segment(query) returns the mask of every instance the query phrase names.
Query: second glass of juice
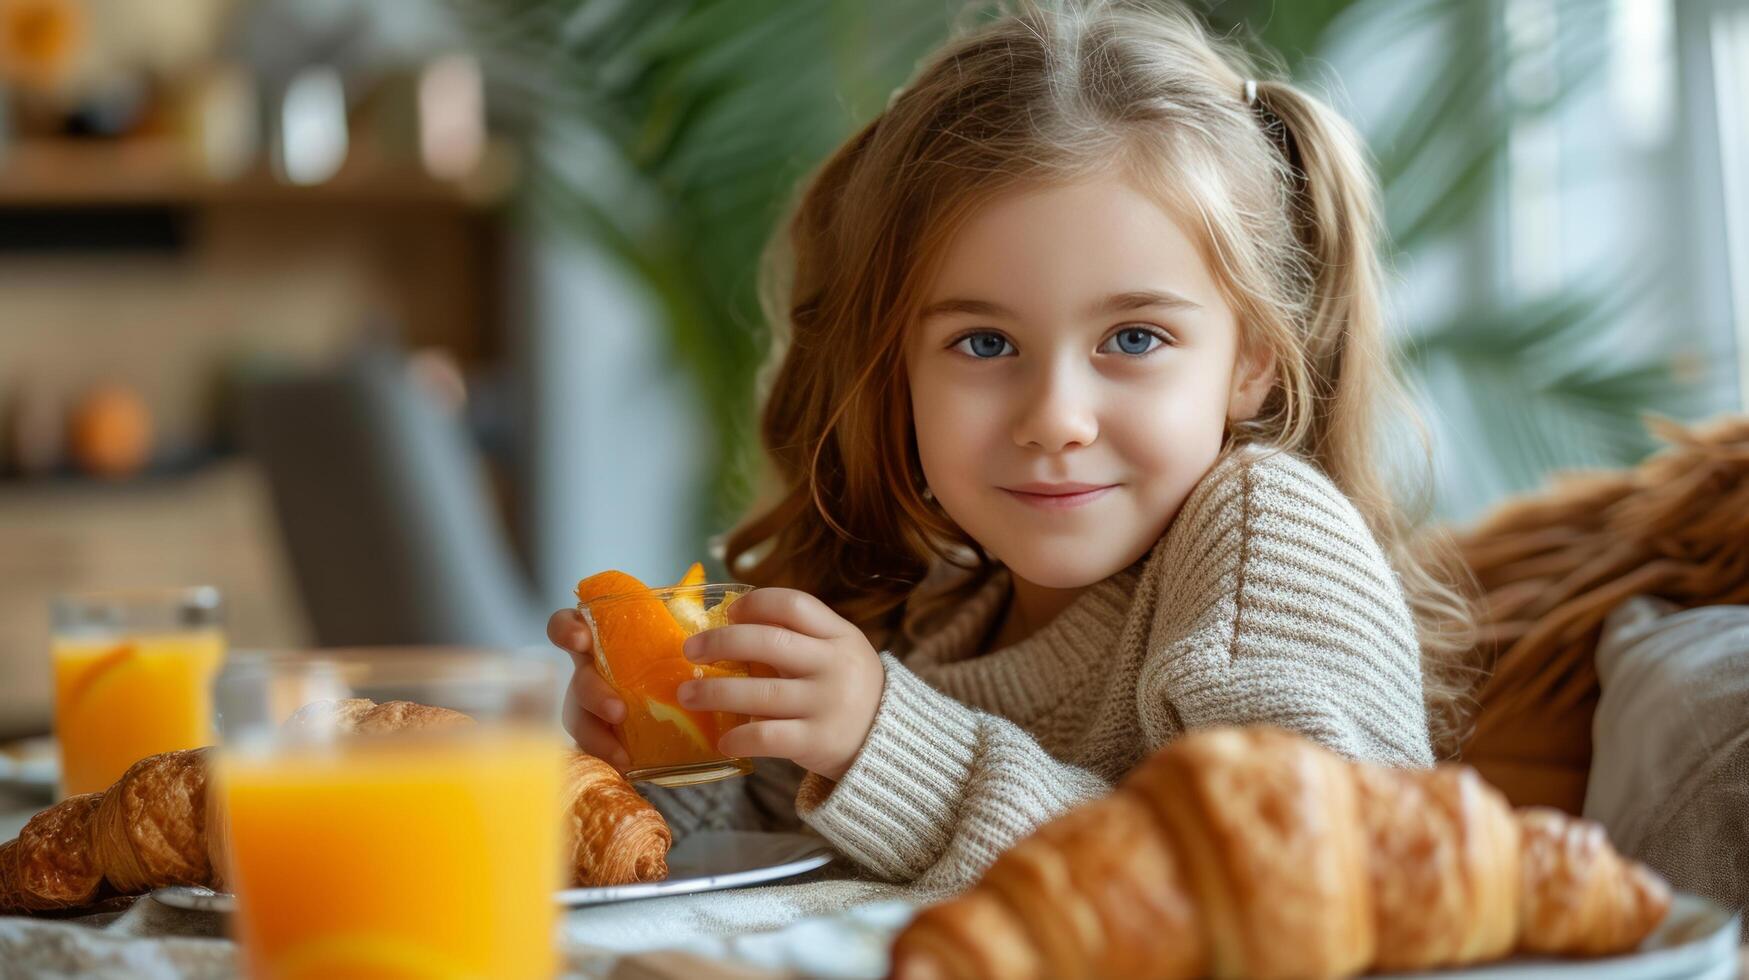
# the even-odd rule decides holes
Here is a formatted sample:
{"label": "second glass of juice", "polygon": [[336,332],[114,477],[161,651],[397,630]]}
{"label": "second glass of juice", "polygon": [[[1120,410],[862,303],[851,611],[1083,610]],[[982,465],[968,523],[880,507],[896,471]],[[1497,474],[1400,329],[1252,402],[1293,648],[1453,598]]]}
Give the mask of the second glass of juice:
{"label": "second glass of juice", "polygon": [[154,754],[209,745],[214,737],[210,686],[223,661],[226,649],[219,592],[210,586],[156,590],[75,594],[58,597],[52,605],[52,655],[55,683],[55,732],[61,756],[63,796],[105,790],[137,760]]}
{"label": "second glass of juice", "polygon": [[[390,977],[549,978],[555,969],[556,890],[562,886],[561,740],[557,720],[561,673],[552,663],[485,651],[403,651],[236,657],[215,685],[223,739],[213,776],[227,815],[224,878],[239,899],[236,927],[250,976],[279,978]],[[402,700],[460,711],[472,721],[393,732],[362,732],[334,724],[281,725],[283,691],[342,689],[346,695],[383,702]]]}
{"label": "second glass of juice", "polygon": [[681,648],[688,636],[727,624],[728,607],[753,587],[739,584],[704,584],[604,596],[578,606],[592,632],[595,665],[626,705],[626,719],[615,728],[631,759],[626,778],[666,786],[684,786],[751,773],[751,761],[724,756],[715,746],[724,732],[750,719],[741,713],[691,711],[678,705],[677,688],[684,681],[708,677],[747,677],[750,665],[733,660],[697,665],[685,659]]}

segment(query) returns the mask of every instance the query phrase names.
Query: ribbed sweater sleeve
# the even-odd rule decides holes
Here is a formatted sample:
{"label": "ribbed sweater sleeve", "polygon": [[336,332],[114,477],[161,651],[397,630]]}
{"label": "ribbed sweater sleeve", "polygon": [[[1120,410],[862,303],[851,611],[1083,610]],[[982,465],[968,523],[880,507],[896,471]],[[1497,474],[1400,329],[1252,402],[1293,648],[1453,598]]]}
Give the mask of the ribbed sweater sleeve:
{"label": "ribbed sweater sleeve", "polygon": [[1045,821],[1079,803],[1105,794],[1111,787],[1095,774],[1054,759],[1027,733],[1009,721],[970,707],[931,687],[887,653],[882,655],[887,679],[875,721],[859,755],[837,784],[812,774],[803,779],[796,805],[802,819],[865,869],[888,880],[914,883],[923,893],[955,891],[971,884],[997,855]]}
{"label": "ribbed sweater sleeve", "polygon": [[1148,744],[1159,744],[1178,731],[1224,724],[1274,724],[1303,734],[1349,757],[1390,765],[1432,765],[1415,627],[1395,574],[1353,504],[1305,461],[1283,454],[1235,464],[1233,471],[1190,502],[1177,519],[1188,532],[1169,541],[1169,553],[1156,557],[1173,578],[1143,585],[1159,588],[1154,618],[1157,647],[1150,650],[1137,682],[1138,711]]}

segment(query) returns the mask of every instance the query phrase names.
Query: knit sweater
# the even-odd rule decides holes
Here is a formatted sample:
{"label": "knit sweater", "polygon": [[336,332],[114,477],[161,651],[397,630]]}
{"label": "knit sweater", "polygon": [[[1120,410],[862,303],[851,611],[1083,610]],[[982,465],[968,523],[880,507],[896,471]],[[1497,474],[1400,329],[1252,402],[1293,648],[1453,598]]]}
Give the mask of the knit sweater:
{"label": "knit sweater", "polygon": [[[1250,449],[1228,455],[1199,483],[1159,542],[1139,563],[1087,589],[1051,622],[1015,645],[984,653],[1012,592],[1008,575],[999,572],[944,619],[907,626],[916,643],[882,654],[886,684],[871,731],[851,767],[836,784],[811,773],[800,780],[794,812],[865,870],[888,880],[913,883],[923,894],[951,892],[972,883],[996,856],[1046,820],[1079,803],[1100,796],[1143,757],[1187,729],[1224,724],[1274,724],[1303,734],[1346,756],[1384,764],[1420,766],[1432,764],[1415,629],[1396,575],[1350,501],[1317,468],[1292,455]],[[667,800],[663,810],[683,824],[745,822],[748,796],[726,807],[720,789],[714,799]],[[761,772],[767,803],[755,808],[769,825],[784,771],[768,765]]]}

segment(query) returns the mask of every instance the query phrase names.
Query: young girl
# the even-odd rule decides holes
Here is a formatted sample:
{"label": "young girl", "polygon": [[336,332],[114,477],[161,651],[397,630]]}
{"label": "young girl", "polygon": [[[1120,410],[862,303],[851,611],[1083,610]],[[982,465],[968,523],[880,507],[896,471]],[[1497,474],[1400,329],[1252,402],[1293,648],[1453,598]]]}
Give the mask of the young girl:
{"label": "young girl", "polygon": [[[727,563],[738,578],[762,587],[732,607],[734,624],[690,639],[687,657],[764,662],[779,677],[690,681],[679,693],[685,707],[756,715],[720,740],[723,753],[788,760],[806,774],[791,797],[771,775],[657,796],[679,828],[797,815],[871,873],[941,892],[969,884],[1000,852],[1056,813],[1104,792],[1149,752],[1196,726],[1270,723],[1300,732],[1348,756],[1391,765],[1427,766],[1456,712],[1451,652],[1465,611],[1459,595],[1412,553],[1372,451],[1380,397],[1391,390],[1375,250],[1375,187],[1353,132],[1329,109],[1287,82],[1256,79],[1241,55],[1211,40],[1191,14],[1105,6],[1014,14],[948,47],[813,176],[774,263],[788,283],[761,432],[780,492],[728,536]],[[590,665],[587,629],[565,609],[548,630],[578,661],[567,725],[583,749],[625,763],[610,727],[625,711]]]}

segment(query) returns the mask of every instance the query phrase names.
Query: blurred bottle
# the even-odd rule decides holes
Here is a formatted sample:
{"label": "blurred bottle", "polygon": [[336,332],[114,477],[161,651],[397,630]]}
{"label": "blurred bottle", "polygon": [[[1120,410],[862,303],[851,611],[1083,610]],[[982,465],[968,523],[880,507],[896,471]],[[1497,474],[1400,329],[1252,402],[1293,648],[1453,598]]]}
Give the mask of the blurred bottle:
{"label": "blurred bottle", "polygon": [[312,65],[299,70],[288,83],[275,108],[272,123],[274,164],[277,175],[291,183],[303,185],[320,184],[333,177],[346,161],[349,145],[348,118],[345,90],[340,73],[331,65]]}
{"label": "blurred bottle", "polygon": [[468,55],[450,55],[435,60],[422,67],[418,82],[419,155],[428,173],[441,179],[461,180],[473,175],[480,167],[487,143],[487,130],[483,76],[478,61]]}
{"label": "blurred bottle", "polygon": [[354,110],[354,131],[363,151],[367,145],[372,160],[396,171],[417,171],[451,186],[469,200],[488,202],[502,199],[515,181],[519,165],[511,141],[493,137],[489,123],[485,74],[476,56],[452,52],[387,72],[375,79]]}
{"label": "blurred bottle", "polygon": [[257,86],[253,76],[245,67],[234,64],[215,64],[189,73],[177,91],[175,117],[185,159],[193,172],[212,180],[227,181],[242,176],[257,160],[261,143],[261,124]]}

